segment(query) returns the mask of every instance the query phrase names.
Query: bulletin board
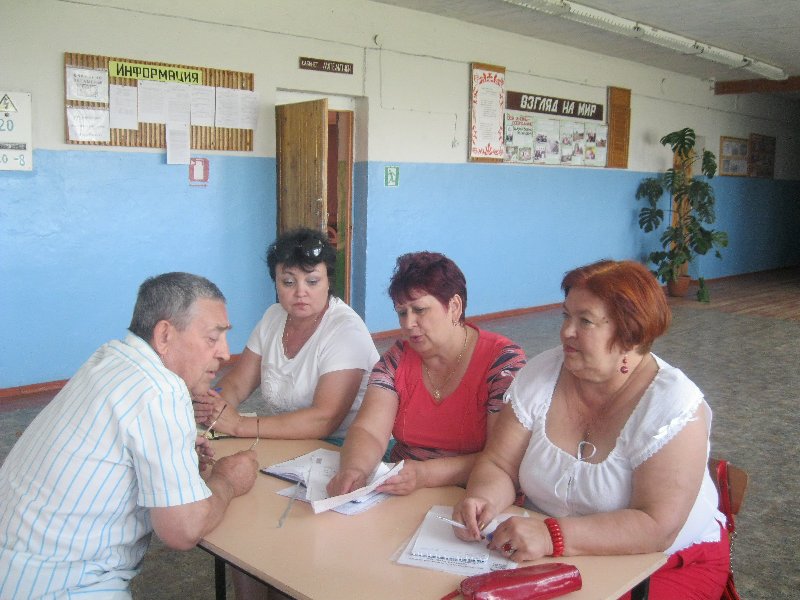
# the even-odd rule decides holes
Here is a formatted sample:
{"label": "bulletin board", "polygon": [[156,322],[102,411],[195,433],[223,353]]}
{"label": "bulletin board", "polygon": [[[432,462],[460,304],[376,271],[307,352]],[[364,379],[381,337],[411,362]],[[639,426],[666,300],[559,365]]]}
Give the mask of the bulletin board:
{"label": "bulletin board", "polygon": [[747,177],[748,153],[748,140],[743,138],[737,138],[725,136],[721,136],[720,141],[719,164],[719,176],[738,176]]}
{"label": "bulletin board", "polygon": [[751,133],[748,139],[748,176],[752,177],[773,178],[774,174],[774,170],[776,149],[776,138],[759,134]]}
{"label": "bulletin board", "polygon": [[[116,62],[163,67],[174,72],[184,72],[199,73],[198,79],[203,85],[228,90],[254,90],[254,75],[250,73],[131,59],[73,53],[64,53],[65,74],[70,67],[83,68],[100,72],[104,70],[108,73],[108,86],[128,86],[137,88],[138,78],[113,76],[109,70],[109,63]],[[68,143],[88,145],[166,148],[166,124],[139,121],[137,129],[111,127],[107,140],[82,141],[71,140],[68,121],[65,125],[65,138]],[[253,130],[254,129],[190,124],[191,149],[241,151],[253,151]],[[70,99],[68,82],[65,81],[65,112],[68,116],[72,109],[85,109],[109,112],[109,95],[98,95],[95,101]]]}

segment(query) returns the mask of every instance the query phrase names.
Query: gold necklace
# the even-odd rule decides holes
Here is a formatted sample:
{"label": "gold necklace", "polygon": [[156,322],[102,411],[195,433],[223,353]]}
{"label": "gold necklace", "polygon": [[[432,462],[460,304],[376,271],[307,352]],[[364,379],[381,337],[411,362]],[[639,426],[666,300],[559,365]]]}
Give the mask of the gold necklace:
{"label": "gold necklace", "polygon": [[[284,352],[289,357],[288,342],[288,326],[292,319],[291,315],[287,314],[287,319],[285,324],[283,333],[282,337],[282,341]],[[308,338],[312,335],[316,328],[321,316],[325,312],[324,308],[315,318],[310,329],[310,333],[304,342],[300,346],[302,349],[302,346]]]}
{"label": "gold necklace", "polygon": [[432,388],[432,394],[435,400],[440,400],[442,396],[441,390],[445,388],[457,369],[459,365],[467,346],[468,334],[467,327],[464,325],[464,342],[461,351],[457,357],[454,365],[440,386],[436,386],[427,365],[423,362],[423,366],[428,378],[430,384]]}

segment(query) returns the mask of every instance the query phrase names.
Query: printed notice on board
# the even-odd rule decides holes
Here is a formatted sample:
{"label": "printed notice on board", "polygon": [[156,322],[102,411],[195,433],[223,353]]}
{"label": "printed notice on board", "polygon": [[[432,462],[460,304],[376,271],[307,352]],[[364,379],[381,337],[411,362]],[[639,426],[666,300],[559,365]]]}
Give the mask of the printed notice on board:
{"label": "printed notice on board", "polygon": [[137,88],[132,86],[110,85],[110,128],[138,130],[137,102]]}
{"label": "printed notice on board", "polygon": [[78,142],[110,142],[110,121],[108,109],[87,108],[67,107],[67,116],[69,141]]}
{"label": "printed notice on board", "polygon": [[85,101],[103,103],[108,103],[109,97],[108,86],[109,88],[108,74],[106,70],[81,68],[68,66],[66,68],[66,96],[67,100],[78,101]]}

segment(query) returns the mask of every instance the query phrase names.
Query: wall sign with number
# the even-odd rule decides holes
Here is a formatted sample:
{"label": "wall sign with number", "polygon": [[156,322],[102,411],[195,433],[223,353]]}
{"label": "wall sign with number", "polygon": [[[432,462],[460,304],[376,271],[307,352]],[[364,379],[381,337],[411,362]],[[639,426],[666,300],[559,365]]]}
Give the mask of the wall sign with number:
{"label": "wall sign with number", "polygon": [[21,92],[0,91],[0,170],[21,170],[28,171],[32,170],[32,160],[31,93]]}

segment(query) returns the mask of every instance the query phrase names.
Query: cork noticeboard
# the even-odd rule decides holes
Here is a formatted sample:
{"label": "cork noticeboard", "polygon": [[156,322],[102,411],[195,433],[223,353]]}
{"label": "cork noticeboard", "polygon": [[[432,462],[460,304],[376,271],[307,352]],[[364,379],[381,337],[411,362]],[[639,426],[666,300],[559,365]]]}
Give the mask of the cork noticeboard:
{"label": "cork noticeboard", "polygon": [[[69,110],[84,109],[105,112],[107,117],[109,110],[109,87],[116,86],[138,87],[138,79],[135,75],[115,76],[109,69],[110,64],[122,63],[157,68],[169,73],[172,80],[181,83],[182,75],[187,85],[199,82],[216,90],[234,91],[238,90],[254,92],[254,75],[250,73],[121,58],[73,53],[64,53],[65,73],[71,68],[93,71],[103,75],[102,82],[107,74],[106,91],[101,90],[95,99],[76,99],[70,95],[69,82],[65,81],[65,113],[69,121]],[[166,148],[166,124],[150,122],[138,122],[136,128],[109,127],[107,138],[88,141],[70,139],[69,125],[65,122],[65,138],[68,143],[86,145]],[[253,129],[232,127],[222,127],[215,124],[207,125],[190,124],[191,149],[238,151],[253,151]]]}

